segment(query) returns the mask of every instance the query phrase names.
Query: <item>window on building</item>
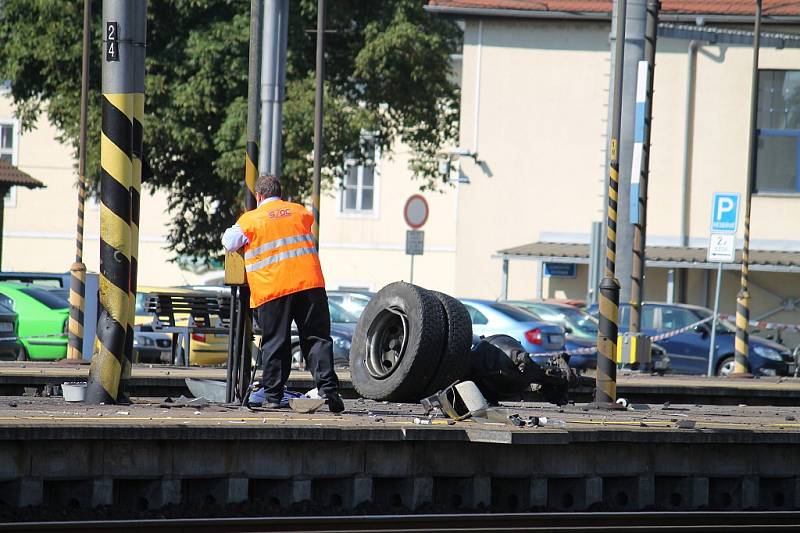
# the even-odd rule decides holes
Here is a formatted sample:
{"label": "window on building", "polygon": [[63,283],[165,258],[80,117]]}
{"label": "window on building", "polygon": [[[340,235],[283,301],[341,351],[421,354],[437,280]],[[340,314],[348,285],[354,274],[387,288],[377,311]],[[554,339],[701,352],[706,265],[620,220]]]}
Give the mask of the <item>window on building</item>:
{"label": "window on building", "polygon": [[[17,165],[16,158],[16,148],[15,125],[13,122],[0,122],[0,159],[13,165]],[[4,203],[5,207],[16,207],[16,187],[11,187],[9,191],[4,198]]]}
{"label": "window on building", "polygon": [[755,193],[800,193],[800,71],[792,70],[760,70],[759,75]]}
{"label": "window on building", "polygon": [[340,212],[345,213],[367,214],[372,213],[376,209],[375,202],[376,178],[376,140],[374,134],[368,133],[362,133],[361,146],[363,159],[359,160],[354,157],[348,157],[345,162],[344,176],[341,183],[340,200]]}

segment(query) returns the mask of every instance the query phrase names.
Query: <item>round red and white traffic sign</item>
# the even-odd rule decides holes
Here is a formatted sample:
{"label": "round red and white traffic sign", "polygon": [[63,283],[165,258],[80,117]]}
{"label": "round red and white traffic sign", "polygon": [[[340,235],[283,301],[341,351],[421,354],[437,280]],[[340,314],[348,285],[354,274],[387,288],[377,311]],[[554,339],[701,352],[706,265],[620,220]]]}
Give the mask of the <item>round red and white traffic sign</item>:
{"label": "round red and white traffic sign", "polygon": [[404,211],[404,217],[407,224],[413,229],[417,229],[423,226],[427,221],[429,213],[429,208],[427,202],[423,196],[419,194],[414,194],[408,198],[405,204]]}

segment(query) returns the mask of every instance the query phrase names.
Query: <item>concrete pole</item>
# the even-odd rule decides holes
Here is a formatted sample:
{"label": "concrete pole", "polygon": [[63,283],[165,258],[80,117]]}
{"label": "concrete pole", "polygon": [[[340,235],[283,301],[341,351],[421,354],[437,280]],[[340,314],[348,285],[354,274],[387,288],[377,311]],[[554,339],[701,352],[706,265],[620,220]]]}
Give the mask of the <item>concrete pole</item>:
{"label": "concrete pole", "polygon": [[261,56],[261,122],[259,162],[258,169],[260,175],[269,174],[272,170],[272,150],[274,131],[274,114],[277,97],[277,70],[278,51],[280,39],[280,0],[264,0],[263,21],[263,30]]}
{"label": "concrete pole", "polygon": [[620,283],[620,301],[630,301],[631,295],[634,226],[630,222],[631,166],[633,151],[635,131],[636,90],[638,65],[644,58],[645,36],[647,12],[647,0],[628,0],[626,13],[623,86],[622,103],[621,128],[619,139],[619,175],[617,241],[617,265],[616,276]]}
{"label": "concrete pole", "polygon": [[751,208],[754,180],[757,145],[756,131],[757,123],[758,79],[758,71],[760,44],[760,34],[762,7],[762,0],[755,0],[755,20],[752,71],[751,76],[751,92],[749,134],[749,143],[746,190],[745,195],[744,237],[742,255],[740,290],[737,296],[735,353],[735,366],[733,374],[743,377],[750,376],[747,361],[749,349],[749,334],[748,330],[750,293],[749,292],[749,257]]}
{"label": "concrete pole", "polygon": [[325,42],[324,38],[325,28],[325,0],[318,0],[318,6],[316,64],[316,83],[315,106],[314,137],[314,166],[313,177],[312,208],[314,219],[312,231],[316,248],[319,250],[321,174],[323,143],[323,116],[324,94],[324,54]]}
{"label": "concrete pole", "polygon": [[125,357],[125,345],[128,325],[132,319],[129,312],[131,232],[131,211],[130,190],[132,182],[132,119],[134,111],[132,2],[124,0],[103,0],[103,27],[102,89],[101,176],[100,304],[100,316],[97,327],[98,352],[93,355],[88,383],[86,402],[90,404],[116,403]]}
{"label": "concrete pole", "polygon": [[[638,213],[632,213],[631,220],[634,226],[630,307],[631,311],[629,332],[636,333],[640,331],[640,316],[644,284],[644,276],[646,260],[646,232],[650,152],[650,144],[652,128],[653,90],[654,81],[658,18],[660,7],[660,0],[648,0],[645,39],[645,53],[646,77],[643,88],[644,104],[642,110],[637,106],[636,114],[637,118],[635,146],[641,145],[641,152],[632,154],[634,158],[641,158],[640,167],[635,160],[632,169],[631,203],[637,202]],[[633,175],[637,170],[639,166],[639,176]]]}
{"label": "concrete pole", "polygon": [[69,337],[67,355],[67,360],[81,360],[83,356],[82,350],[83,344],[85,316],[85,283],[86,267],[83,260],[84,216],[86,189],[85,177],[86,159],[87,124],[89,68],[89,63],[91,7],[91,0],[84,0],[82,71],[79,146],[78,195],[77,227],[76,234],[76,258],[70,269],[71,275],[69,299],[70,303],[69,325],[68,327]]}

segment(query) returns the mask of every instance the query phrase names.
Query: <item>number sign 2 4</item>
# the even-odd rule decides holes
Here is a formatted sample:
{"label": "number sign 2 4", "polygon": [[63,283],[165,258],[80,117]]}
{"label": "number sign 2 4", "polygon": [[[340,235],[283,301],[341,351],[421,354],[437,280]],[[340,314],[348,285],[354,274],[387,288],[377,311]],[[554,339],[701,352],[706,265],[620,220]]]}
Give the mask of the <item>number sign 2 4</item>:
{"label": "number sign 2 4", "polygon": [[106,22],[106,61],[119,61],[118,35],[119,33],[117,22]]}

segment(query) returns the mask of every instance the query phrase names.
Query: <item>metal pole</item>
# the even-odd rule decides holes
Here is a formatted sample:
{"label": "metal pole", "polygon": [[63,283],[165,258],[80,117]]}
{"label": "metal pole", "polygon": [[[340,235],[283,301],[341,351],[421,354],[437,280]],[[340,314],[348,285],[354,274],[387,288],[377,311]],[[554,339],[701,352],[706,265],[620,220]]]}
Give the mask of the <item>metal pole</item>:
{"label": "metal pole", "polygon": [[[630,307],[631,311],[629,331],[633,333],[640,332],[640,318],[646,260],[646,235],[650,148],[652,124],[653,94],[658,20],[660,8],[660,0],[648,0],[645,36],[644,61],[646,65],[646,76],[643,93],[644,107],[641,113],[637,104],[637,118],[635,140],[637,145],[641,143],[641,160],[639,176],[635,176],[636,166],[635,162],[632,169],[631,199],[636,198],[638,205],[636,216],[631,217],[634,227],[632,277]],[[635,161],[640,156],[634,152]],[[639,183],[634,187],[634,179]],[[640,99],[637,93],[637,103]]]}
{"label": "metal pole", "polygon": [[751,208],[757,146],[756,141],[758,86],[758,70],[760,43],[760,33],[762,6],[762,0],[756,0],[752,71],[751,80],[751,92],[749,134],[749,155],[748,159],[744,227],[744,239],[742,253],[741,278],[741,287],[737,297],[735,360],[734,374],[741,376],[749,376],[748,365],[749,334],[747,329],[749,320],[749,257]]}
{"label": "metal pole", "polygon": [[279,11],[279,39],[277,47],[276,76],[276,92],[273,115],[271,152],[270,161],[270,173],[280,177],[282,169],[282,106],[285,99],[286,67],[287,53],[289,0],[280,0]]}
{"label": "metal pole", "polygon": [[716,340],[716,333],[719,308],[719,304],[721,288],[722,268],[722,263],[718,263],[716,282],[715,296],[712,323],[712,327],[709,350],[708,357],[708,365],[707,374],[709,377],[713,375],[713,369],[714,357],[716,352],[716,348],[715,344]]}
{"label": "metal pole", "polygon": [[634,225],[630,223],[630,208],[632,200],[636,204],[638,196],[631,196],[631,164],[634,153],[635,121],[637,82],[637,71],[640,63],[644,58],[644,54],[647,12],[647,0],[627,0],[624,15],[625,20],[624,51],[619,58],[622,68],[620,130],[618,137],[618,172],[616,248],[616,265],[615,276],[620,284],[620,301],[628,302],[631,297]]}
{"label": "metal pole", "polygon": [[277,58],[280,35],[279,28],[280,16],[279,9],[281,0],[264,0],[261,57],[261,118],[259,170],[259,174],[270,174],[272,167],[271,154],[273,139],[274,114],[277,88]]}
{"label": "metal pole", "polygon": [[414,280],[414,254],[410,254],[410,279],[409,283],[413,284]]}
{"label": "metal pole", "polygon": [[238,303],[238,286],[231,286],[229,325],[229,339],[228,354],[226,366],[226,403],[232,403],[235,399],[235,392],[237,385],[234,378],[235,374],[234,369],[236,359],[235,357],[236,351],[235,347],[236,339],[235,333],[236,329],[236,321],[239,315],[237,307]]}
{"label": "metal pole", "polygon": [[84,0],[82,71],[79,145],[78,202],[76,241],[76,256],[75,261],[70,268],[71,275],[69,299],[70,304],[69,324],[68,328],[69,334],[67,360],[80,360],[83,356],[82,352],[84,331],[85,309],[85,285],[86,267],[83,261],[84,216],[86,189],[85,179],[86,159],[87,124],[89,65],[91,5],[91,0]]}
{"label": "metal pole", "polygon": [[134,109],[133,80],[132,20],[131,3],[125,0],[103,0],[103,16],[102,111],[101,153],[100,274],[100,315],[97,327],[98,352],[93,355],[88,384],[86,402],[91,404],[116,403],[125,357],[125,342],[129,320],[129,303],[131,235],[131,210],[130,191],[132,180],[132,118]]}
{"label": "metal pole", "polygon": [[619,155],[618,150],[620,130],[623,72],[626,0],[618,0],[615,13],[616,27],[614,86],[612,109],[608,192],[605,276],[600,284],[599,299],[599,324],[597,342],[598,354],[595,399],[596,405],[605,406],[614,404],[616,397],[616,350],[618,331],[618,308],[620,284],[615,278],[616,262],[616,245]]}
{"label": "metal pole", "polygon": [[322,155],[323,145],[323,115],[324,93],[324,56],[325,42],[324,38],[325,28],[325,0],[318,0],[317,38],[316,45],[316,81],[314,135],[314,160],[312,202],[312,210],[314,217],[314,222],[312,230],[316,248],[319,249],[320,201]]}
{"label": "metal pole", "polygon": [[508,298],[509,272],[509,259],[505,257],[502,261],[502,266],[501,289],[501,300],[506,301]]}

